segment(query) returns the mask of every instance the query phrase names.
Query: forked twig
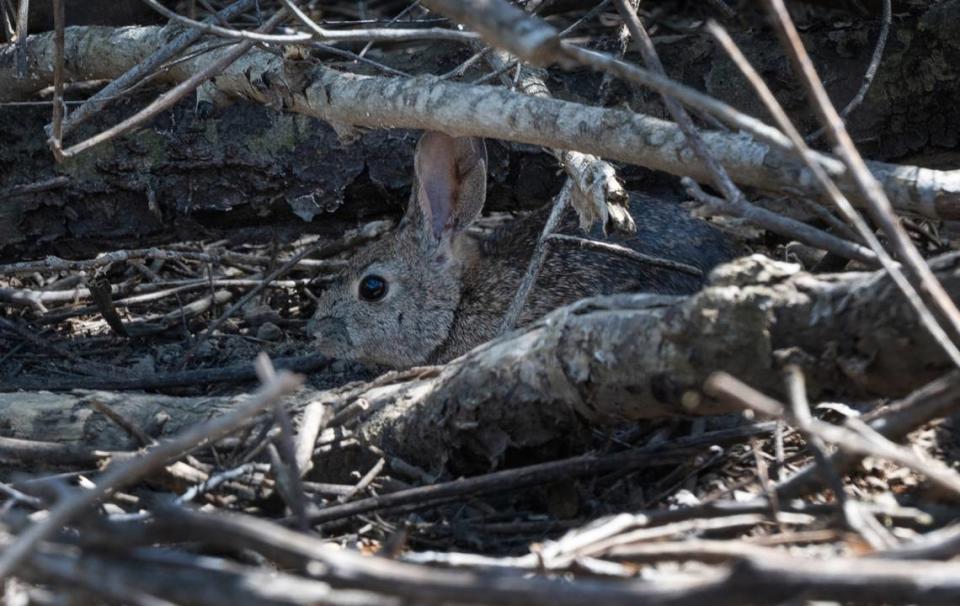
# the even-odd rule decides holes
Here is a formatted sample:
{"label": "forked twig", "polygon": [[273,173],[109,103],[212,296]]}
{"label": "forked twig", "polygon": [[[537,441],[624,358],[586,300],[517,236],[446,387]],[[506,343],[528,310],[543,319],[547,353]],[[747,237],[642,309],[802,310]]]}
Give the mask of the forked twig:
{"label": "forked twig", "polygon": [[[172,107],[184,97],[212,77],[218,74],[249,51],[256,43],[252,40],[243,40],[223,55],[170,90],[164,93],[146,107],[129,118],[98,134],[76,144],[65,150],[57,157],[58,161],[71,157],[129,131]],[[258,31],[268,31],[280,23],[285,16],[284,10],[274,14]],[[54,132],[59,133],[55,113]]]}

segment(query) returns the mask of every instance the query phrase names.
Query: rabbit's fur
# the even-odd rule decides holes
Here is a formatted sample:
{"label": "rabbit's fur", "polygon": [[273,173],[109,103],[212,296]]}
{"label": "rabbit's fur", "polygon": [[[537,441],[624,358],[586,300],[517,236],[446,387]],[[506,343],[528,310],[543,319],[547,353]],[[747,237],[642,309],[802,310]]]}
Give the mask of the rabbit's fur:
{"label": "rabbit's fur", "polygon": [[[356,252],[340,277],[319,296],[318,309],[308,328],[323,353],[339,358],[371,362],[399,368],[446,361],[495,336],[531,258],[546,216],[543,211],[515,220],[485,236],[466,230],[479,217],[486,193],[486,151],[481,139],[451,137],[430,131],[421,138],[415,156],[415,178],[409,206],[401,225],[392,233]],[[549,311],[587,296],[632,291],[672,294],[687,294],[701,287],[700,279],[681,272],[553,242],[518,324],[529,323]],[[631,210],[637,223],[637,233],[619,243],[646,254],[681,261],[706,271],[731,257],[731,247],[718,231],[672,204],[641,197],[631,198]],[[371,275],[386,281],[386,294],[374,302],[361,297],[361,280],[368,286]]]}

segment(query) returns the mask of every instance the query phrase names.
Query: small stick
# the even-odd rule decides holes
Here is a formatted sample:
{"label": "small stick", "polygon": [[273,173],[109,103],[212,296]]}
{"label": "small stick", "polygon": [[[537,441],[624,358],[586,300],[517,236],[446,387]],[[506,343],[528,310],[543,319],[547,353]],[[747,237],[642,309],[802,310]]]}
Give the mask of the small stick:
{"label": "small stick", "polygon": [[615,255],[630,259],[644,265],[656,266],[683,273],[702,279],[704,275],[702,270],[694,266],[664,258],[645,254],[623,246],[616,244],[574,236],[562,234],[550,234],[546,240],[576,245],[582,248]]}
{"label": "small stick", "polygon": [[[307,497],[298,471],[291,466],[292,461],[283,458],[275,441],[270,441],[265,445],[270,461],[270,465],[278,493],[289,509],[296,521],[298,529],[305,532],[309,529],[309,524],[306,518]],[[272,438],[282,440],[283,431],[281,430]]]}
{"label": "small stick", "polygon": [[445,73],[437,77],[441,80],[444,80],[461,76],[472,66],[493,50],[492,47],[484,46],[484,47],[458,66]]}
{"label": "small stick", "polygon": [[555,200],[550,214],[544,226],[529,264],[519,287],[504,317],[499,331],[501,335],[513,329],[518,321],[525,304],[540,272],[546,253],[548,237],[554,232],[564,212],[570,204],[573,185],[572,179],[568,178]]}
{"label": "small stick", "polygon": [[63,176],[59,176],[23,185],[11,187],[4,191],[0,192],[0,201],[19,196],[42,192],[64,187],[70,183],[69,177]]}
{"label": "small stick", "polygon": [[28,306],[39,313],[44,314],[48,311],[44,304],[44,302],[40,292],[31,290],[5,287],[0,287],[0,300],[11,305]]}
{"label": "small stick", "polygon": [[29,10],[30,0],[20,0],[16,21],[16,61],[17,77],[22,78],[27,78],[27,45]]}
{"label": "small stick", "polygon": [[104,274],[97,274],[89,281],[88,286],[93,301],[96,307],[113,332],[122,337],[130,337],[118,313],[112,297],[111,286],[109,281]]}
{"label": "small stick", "polygon": [[385,467],[386,459],[381,457],[355,485],[346,493],[338,497],[338,502],[345,503],[353,499],[358,494],[367,488],[379,475]]}
{"label": "small stick", "polygon": [[[105,131],[78,143],[63,151],[58,161],[72,157],[84,151],[127,132],[148,121],[170,108],[210,78],[218,74],[245,54],[254,46],[254,40],[244,40],[225,53],[218,59],[214,61],[159,97],[142,110]],[[283,20],[285,16],[284,11],[279,11],[261,27],[259,31],[269,31]]]}
{"label": "small stick", "polygon": [[[62,136],[66,136],[82,123],[104,108],[112,101],[119,98],[124,91],[157,70],[165,62],[172,58],[198,40],[204,33],[196,28],[190,28],[175,37],[135,66],[90,97],[62,123]],[[238,0],[218,13],[213,18],[226,20],[242,13],[258,0]]]}
{"label": "small stick", "polygon": [[314,32],[298,32],[294,34],[274,35],[262,33],[262,28],[256,32],[224,28],[211,23],[197,21],[181,15],[169,9],[156,0],[142,0],[156,11],[169,19],[200,29],[202,32],[228,38],[241,39],[245,41],[281,44],[294,44],[308,42],[312,40],[324,42],[361,42],[372,41],[397,42],[431,40],[469,41],[477,39],[477,35],[471,32],[464,32],[446,28],[392,29],[388,28],[378,29],[335,30],[323,29],[312,21],[290,0],[283,0],[285,5],[301,22],[305,22],[291,7],[295,7],[314,27],[309,28]]}
{"label": "small stick", "polygon": [[13,5],[13,0],[2,0],[2,6],[0,6],[0,13],[2,13],[4,29],[4,35],[5,41],[9,43],[16,41],[16,15],[18,8]]}
{"label": "small stick", "polygon": [[714,212],[745,219],[769,231],[780,234],[838,255],[844,258],[859,261],[871,267],[877,266],[877,255],[871,250],[859,244],[836,236],[800,221],[775,213],[764,208],[741,201],[732,201],[707,194],[693,179],[682,177],[681,182],[690,196],[711,208]]}
{"label": "small stick", "polygon": [[712,396],[725,397],[742,406],[774,418],[786,417],[801,430],[855,454],[884,458],[922,474],[932,482],[960,497],[960,474],[940,462],[921,459],[913,451],[892,442],[877,432],[838,426],[811,418],[794,418],[782,404],[747,385],[725,372],[716,372],[705,381],[705,390]]}
{"label": "small stick", "polygon": [[[149,375],[129,376],[105,376],[73,377],[56,380],[47,377],[42,382],[6,381],[0,386],[0,392],[22,389],[28,390],[69,391],[75,389],[124,390],[165,389],[176,387],[203,385],[211,383],[234,383],[256,379],[255,371],[247,364],[226,367],[198,369]],[[278,358],[274,360],[276,367],[300,373],[309,373],[328,366],[331,359],[319,354],[311,354],[303,356]]]}
{"label": "small stick", "polygon": [[52,125],[52,134],[49,142],[55,159],[60,164],[64,159],[62,147],[62,124],[65,106],[63,102],[64,74],[64,35],[65,23],[64,6],[65,0],[53,0],[55,30],[54,39],[54,85]]}
{"label": "small stick", "polygon": [[[385,24],[388,26],[394,24],[419,6],[421,0],[415,0],[398,13]],[[373,46],[375,42],[371,40],[364,47],[357,55],[359,59],[363,59],[366,54]]]}
{"label": "small stick", "polygon": [[[273,406],[273,415],[275,424],[280,428],[279,434],[274,437],[273,443],[268,445],[273,471],[285,490],[281,491],[291,511],[298,520],[299,529],[306,531],[309,527],[306,517],[306,511],[308,502],[301,479],[302,475],[297,466],[294,443],[295,436],[290,418],[282,404],[278,401]],[[263,371],[269,379],[273,379],[275,375],[274,369],[270,365],[265,365]]]}
{"label": "small stick", "polygon": [[17,463],[24,465],[35,465],[37,461],[43,461],[45,466],[62,466],[74,469],[78,466],[89,467],[97,467],[106,458],[112,454],[100,451],[74,443],[65,443],[14,438],[0,436],[0,461]]}
{"label": "small stick", "polygon": [[322,401],[318,400],[310,403],[305,407],[301,421],[300,429],[295,438],[294,458],[301,478],[312,468],[312,460],[314,448],[318,437],[332,417],[331,408]]}
{"label": "small stick", "polygon": [[202,494],[209,492],[224,483],[240,477],[255,470],[255,464],[248,463],[237,467],[220,472],[199,483],[194,485],[174,500],[175,505],[183,505],[192,501]]}
{"label": "small stick", "polygon": [[95,398],[85,401],[90,407],[104,415],[133,438],[137,440],[141,447],[149,446],[156,443],[153,439],[145,433],[135,424],[104,402]]}
{"label": "small stick", "polygon": [[[870,61],[864,75],[862,83],[857,93],[840,112],[840,116],[846,120],[849,114],[861,104],[869,90],[878,70],[886,44],[892,22],[892,0],[883,0],[883,15],[881,23],[881,29]],[[814,132],[804,137],[807,143],[817,140],[827,129],[821,126]]]}
{"label": "small stick", "polygon": [[653,447],[637,449],[604,456],[586,455],[490,473],[485,475],[408,489],[336,505],[311,512],[309,516],[312,523],[323,523],[377,510],[404,507],[423,508],[465,496],[484,494],[539,485],[559,480],[567,481],[571,478],[650,465],[685,461],[707,448],[762,433],[769,433],[773,424],[708,432],[699,436],[678,439],[668,443],[661,443]]}

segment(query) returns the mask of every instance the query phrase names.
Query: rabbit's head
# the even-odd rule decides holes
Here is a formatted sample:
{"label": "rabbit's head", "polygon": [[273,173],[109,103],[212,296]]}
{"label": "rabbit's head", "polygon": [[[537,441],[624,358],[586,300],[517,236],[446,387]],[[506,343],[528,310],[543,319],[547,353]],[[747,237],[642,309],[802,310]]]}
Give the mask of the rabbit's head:
{"label": "rabbit's head", "polygon": [[426,132],[417,145],[413,188],[404,219],[394,232],[358,251],[352,256],[345,271],[319,297],[317,311],[308,327],[322,353],[343,359],[351,359],[399,367],[423,364],[447,338],[454,323],[462,292],[462,276],[475,257],[474,249],[465,233],[467,228],[479,215],[486,196],[486,152],[482,140],[473,138],[453,138],[438,132]]}

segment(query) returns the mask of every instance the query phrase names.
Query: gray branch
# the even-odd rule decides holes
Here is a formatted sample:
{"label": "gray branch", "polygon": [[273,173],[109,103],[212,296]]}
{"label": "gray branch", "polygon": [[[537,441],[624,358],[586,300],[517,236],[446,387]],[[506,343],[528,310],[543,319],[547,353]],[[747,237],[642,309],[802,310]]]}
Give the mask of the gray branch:
{"label": "gray branch", "polygon": [[[710,179],[704,164],[691,153],[677,124],[640,114],[552,99],[536,98],[502,88],[451,83],[433,77],[387,78],[344,73],[318,66],[286,62],[269,53],[254,49],[213,80],[213,85],[223,93],[327,120],[336,126],[433,129],[461,136],[479,136],[515,141],[558,149],[569,149],[706,181]],[[72,81],[116,78],[160,48],[166,39],[166,27],[115,28],[73,27],[66,30],[65,79]],[[810,170],[747,135],[705,131],[706,147],[740,185],[810,197],[819,196]],[[869,167],[883,185],[896,209],[944,219],[960,217],[960,171],[944,171],[874,162]],[[0,51],[0,102],[26,98],[53,82],[53,35],[43,33],[28,39],[31,79],[16,79],[8,47]],[[172,82],[182,82],[231,50],[227,47],[184,60],[157,77]],[[856,205],[865,202],[836,160],[820,156],[827,169],[838,178],[841,188]]]}

